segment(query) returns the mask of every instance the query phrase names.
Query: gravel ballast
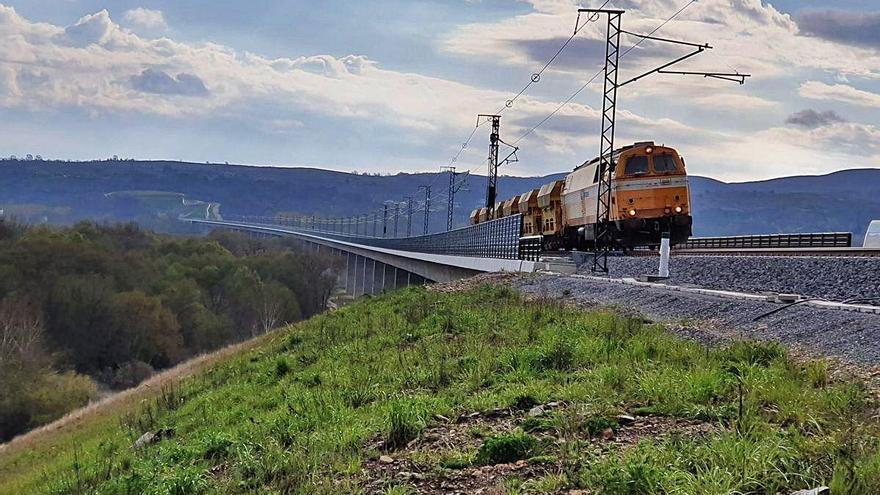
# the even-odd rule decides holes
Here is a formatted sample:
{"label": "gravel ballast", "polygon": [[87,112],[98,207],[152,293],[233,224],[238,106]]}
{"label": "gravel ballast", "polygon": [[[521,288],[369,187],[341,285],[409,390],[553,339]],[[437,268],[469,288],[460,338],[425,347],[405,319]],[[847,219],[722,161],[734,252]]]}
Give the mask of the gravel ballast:
{"label": "gravel ballast", "polygon": [[[798,294],[809,297],[839,301],[867,298],[880,299],[880,257],[749,256],[697,256],[673,254],[670,260],[670,279],[664,283],[677,285],[690,284],[706,288],[750,292],[777,292]],[[641,275],[657,273],[659,258],[655,256],[609,257],[610,276],[616,278],[631,277],[636,278]],[[580,266],[579,273],[589,274],[590,263]]]}
{"label": "gravel ballast", "polygon": [[510,283],[524,293],[538,297],[559,298],[578,305],[611,305],[633,310],[652,320],[670,323],[670,329],[689,338],[711,345],[737,338],[754,338],[778,341],[808,352],[825,356],[837,356],[849,361],[866,365],[880,365],[880,315],[817,308],[801,305],[791,306],[755,322],[755,318],[782,307],[780,304],[756,300],[734,299],[652,287],[628,285],[573,276],[538,274],[514,279]]}

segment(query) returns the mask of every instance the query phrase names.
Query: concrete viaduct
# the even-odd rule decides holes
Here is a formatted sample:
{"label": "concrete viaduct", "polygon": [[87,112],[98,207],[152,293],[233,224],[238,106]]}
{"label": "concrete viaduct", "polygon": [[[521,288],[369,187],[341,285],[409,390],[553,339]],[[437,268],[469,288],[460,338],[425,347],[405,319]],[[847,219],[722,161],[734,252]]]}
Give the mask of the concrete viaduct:
{"label": "concrete viaduct", "polygon": [[533,272],[540,269],[554,269],[547,262],[458,255],[438,254],[380,247],[359,243],[360,238],[335,235],[287,226],[222,220],[211,220],[182,218],[181,220],[211,228],[219,228],[259,235],[293,238],[301,242],[305,248],[338,256],[345,259],[345,273],[339,277],[347,292],[354,296],[379,293],[408,285],[419,285],[432,282],[446,282],[486,272]]}

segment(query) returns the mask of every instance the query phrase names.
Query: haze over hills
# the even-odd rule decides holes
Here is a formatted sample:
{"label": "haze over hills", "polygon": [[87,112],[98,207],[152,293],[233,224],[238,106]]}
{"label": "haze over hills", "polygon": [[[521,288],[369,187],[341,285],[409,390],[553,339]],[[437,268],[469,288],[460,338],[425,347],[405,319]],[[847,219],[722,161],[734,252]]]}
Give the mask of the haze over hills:
{"label": "haze over hills", "polygon": [[[431,230],[446,228],[446,193],[449,179],[447,174],[426,173],[386,176],[359,174],[307,168],[282,168],[158,161],[116,161],[64,162],[0,160],[4,180],[0,184],[0,209],[27,222],[67,224],[86,218],[102,221],[135,220],[149,227],[167,231],[180,231],[183,227],[176,219],[180,213],[204,209],[208,203],[219,203],[222,214],[269,215],[283,211],[307,215],[350,216],[377,211],[385,200],[402,200],[407,194],[424,201],[419,185],[432,184]],[[796,176],[756,182],[727,183],[704,177],[691,177],[696,236],[821,231],[851,231],[860,240],[870,220],[880,218],[880,198],[877,194],[880,169],[852,169],[821,176]],[[484,204],[485,176],[471,175],[456,196],[455,224],[464,225],[471,210]],[[500,177],[499,197],[505,199],[564,176],[557,174],[540,177]],[[413,231],[418,233],[422,224],[422,213],[413,219]]]}

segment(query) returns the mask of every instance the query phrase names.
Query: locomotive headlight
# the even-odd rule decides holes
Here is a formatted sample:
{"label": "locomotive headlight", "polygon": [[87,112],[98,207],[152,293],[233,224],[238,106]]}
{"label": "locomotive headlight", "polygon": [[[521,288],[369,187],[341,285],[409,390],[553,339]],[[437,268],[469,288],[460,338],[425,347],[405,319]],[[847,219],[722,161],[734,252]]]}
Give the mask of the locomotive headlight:
{"label": "locomotive headlight", "polygon": [[635,216],[637,212],[636,211],[635,209],[630,209],[628,212],[630,216]]}
{"label": "locomotive headlight", "polygon": [[683,209],[682,208],[681,206],[676,206],[675,208],[675,212],[677,213],[681,213]]}
{"label": "locomotive headlight", "polygon": [[652,154],[653,150],[653,148],[651,147],[647,147],[645,151],[646,151],[647,154]]}

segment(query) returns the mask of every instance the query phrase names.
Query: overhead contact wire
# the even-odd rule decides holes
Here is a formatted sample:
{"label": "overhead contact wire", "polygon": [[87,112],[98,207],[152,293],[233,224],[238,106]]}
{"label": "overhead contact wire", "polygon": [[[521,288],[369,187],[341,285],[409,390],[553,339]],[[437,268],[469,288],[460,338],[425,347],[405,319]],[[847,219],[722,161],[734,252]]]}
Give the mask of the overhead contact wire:
{"label": "overhead contact wire", "polygon": [[[517,144],[521,140],[530,135],[554,116],[573,100],[597,78],[605,69],[601,69],[591,77],[579,88],[561,104],[548,115],[514,141],[513,144]],[[698,1],[696,0],[691,0],[683,6],[677,11],[650,32],[647,36],[651,36],[679,15],[690,6]],[[631,51],[641,44],[646,39],[642,36],[638,41],[623,52],[619,57],[622,58]]]}
{"label": "overhead contact wire", "polygon": [[[500,116],[507,108],[511,108],[514,102],[521,96],[534,84],[539,82],[543,74],[552,64],[574,39],[580,31],[590,23],[598,19],[598,13],[594,13],[581,25],[578,18],[574,32],[569,37],[560,47],[557,51],[543,66],[540,70],[532,74],[531,78],[521,90],[512,98],[506,101],[504,106],[497,112]],[[611,0],[606,0],[599,8],[604,8]]]}

